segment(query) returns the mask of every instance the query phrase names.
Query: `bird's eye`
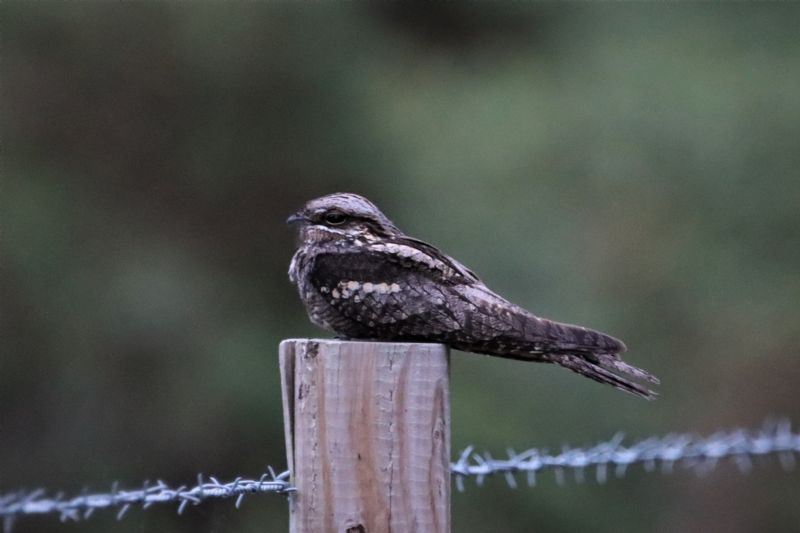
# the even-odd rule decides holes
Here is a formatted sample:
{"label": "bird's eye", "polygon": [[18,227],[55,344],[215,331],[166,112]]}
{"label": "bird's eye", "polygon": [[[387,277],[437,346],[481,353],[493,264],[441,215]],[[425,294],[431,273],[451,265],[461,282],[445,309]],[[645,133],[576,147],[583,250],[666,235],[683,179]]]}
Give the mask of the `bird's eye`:
{"label": "bird's eye", "polygon": [[324,220],[327,224],[332,225],[339,225],[345,222],[346,218],[346,215],[340,212],[336,211],[332,211],[324,215]]}

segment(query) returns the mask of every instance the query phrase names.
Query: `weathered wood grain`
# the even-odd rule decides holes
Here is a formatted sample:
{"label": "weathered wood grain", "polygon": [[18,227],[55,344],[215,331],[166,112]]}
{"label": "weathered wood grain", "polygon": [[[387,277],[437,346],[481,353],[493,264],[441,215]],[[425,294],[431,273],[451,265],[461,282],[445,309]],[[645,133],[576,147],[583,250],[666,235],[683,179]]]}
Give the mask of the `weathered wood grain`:
{"label": "weathered wood grain", "polygon": [[297,492],[290,497],[290,529],[291,533],[344,532],[382,533],[435,532],[450,533],[450,444],[448,368],[449,353],[446,347],[436,344],[360,342],[330,340],[294,339],[281,342],[280,355],[288,463]]}

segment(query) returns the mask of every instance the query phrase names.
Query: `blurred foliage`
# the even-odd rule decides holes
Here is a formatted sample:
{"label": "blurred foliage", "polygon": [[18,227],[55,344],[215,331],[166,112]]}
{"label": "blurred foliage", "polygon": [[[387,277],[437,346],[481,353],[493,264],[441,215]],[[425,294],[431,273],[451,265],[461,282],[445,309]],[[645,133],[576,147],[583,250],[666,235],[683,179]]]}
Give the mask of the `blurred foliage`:
{"label": "blurred foliage", "polygon": [[[490,286],[541,315],[603,329],[628,341],[629,359],[663,377],[660,400],[646,403],[554,368],[456,353],[452,362],[454,449],[471,443],[488,450],[592,443],[622,429],[635,438],[655,433],[758,424],[769,413],[799,418],[800,243],[800,6],[793,3],[750,4],[324,3],[2,2],[2,163],[0,213],[0,492],[39,485],[73,491],[161,477],[172,483],[191,482],[199,471],[227,478],[285,464],[275,348],[281,338],[322,335],[308,321],[285,275],[294,240],[282,221],[310,197],[336,191],[356,191],[373,199],[406,231],[440,246],[479,272]],[[559,487],[545,479],[535,489],[510,491],[500,479],[453,497],[454,531],[800,531],[799,478],[765,464],[747,478],[728,467],[704,478],[635,474],[609,484]],[[105,512],[80,525],[60,525],[52,518],[23,521],[14,531],[286,531],[287,513],[283,498],[253,497],[237,512],[227,502],[203,506],[177,518],[172,509],[134,511],[120,524]]]}

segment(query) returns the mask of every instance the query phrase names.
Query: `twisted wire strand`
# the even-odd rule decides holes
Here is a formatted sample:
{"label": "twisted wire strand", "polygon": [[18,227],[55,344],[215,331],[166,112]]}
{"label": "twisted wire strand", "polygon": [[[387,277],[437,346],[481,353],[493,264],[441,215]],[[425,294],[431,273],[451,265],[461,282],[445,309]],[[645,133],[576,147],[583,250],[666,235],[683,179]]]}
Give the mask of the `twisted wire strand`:
{"label": "twisted wire strand", "polygon": [[58,514],[62,522],[88,519],[97,509],[118,508],[117,519],[122,519],[133,505],[140,505],[144,510],[157,503],[177,503],[177,513],[182,515],[187,505],[198,505],[205,500],[214,499],[236,498],[235,507],[238,509],[246,495],[271,493],[286,494],[295,490],[288,482],[290,474],[287,470],[277,475],[271,467],[258,479],[237,478],[230,482],[224,483],[212,476],[206,477],[198,475],[197,484],[191,487],[183,486],[173,488],[160,480],[154,483],[145,482],[142,488],[134,490],[120,490],[115,483],[109,493],[84,494],[66,499],[62,493],[50,498],[46,496],[44,489],[40,489],[30,492],[19,492],[0,496],[0,515],[3,519],[3,529],[6,533],[10,532],[15,519],[24,515],[49,514]]}
{"label": "twisted wire strand", "polygon": [[[518,488],[517,475],[525,474],[528,486],[535,486],[537,473],[553,470],[557,483],[565,483],[565,471],[573,470],[576,482],[584,482],[586,469],[595,468],[595,480],[601,484],[607,481],[611,469],[616,477],[622,477],[631,465],[642,464],[648,472],[660,467],[665,474],[677,466],[704,474],[715,468],[721,460],[730,459],[745,473],[752,469],[754,457],[776,455],[783,468],[789,470],[795,466],[796,454],[800,453],[800,433],[793,432],[790,421],[767,422],[761,429],[721,431],[704,438],[689,434],[672,434],[662,437],[652,437],[627,446],[623,442],[624,436],[620,432],[609,440],[587,448],[564,447],[560,453],[551,454],[545,449],[532,448],[519,453],[508,449],[506,458],[496,459],[488,453],[474,453],[474,446],[467,447],[450,467],[457,490],[464,491],[466,478],[473,478],[480,487],[489,476],[503,475],[510,488]],[[44,514],[58,514],[62,521],[76,521],[89,518],[97,509],[118,508],[117,519],[121,519],[134,505],[146,509],[157,503],[175,503],[180,515],[188,505],[198,505],[208,499],[236,498],[235,505],[238,509],[247,494],[287,494],[296,490],[289,482],[290,471],[277,474],[271,468],[258,479],[237,478],[224,484],[213,477],[198,476],[196,485],[172,488],[162,481],[147,483],[137,490],[120,490],[115,482],[110,492],[88,494],[68,498],[61,494],[48,497],[44,489],[0,495],[0,510],[5,532],[10,532],[14,520],[22,516]]]}
{"label": "twisted wire strand", "polygon": [[551,454],[544,450],[534,448],[518,453],[508,449],[506,458],[496,459],[488,453],[473,453],[474,447],[467,447],[456,462],[450,466],[458,491],[464,491],[464,478],[473,477],[480,487],[489,476],[503,475],[511,488],[518,487],[516,474],[525,474],[529,486],[536,485],[536,476],[539,472],[553,470],[557,484],[564,484],[564,470],[573,470],[576,482],[583,482],[587,469],[594,468],[596,481],[601,484],[606,482],[611,468],[616,477],[622,477],[631,465],[642,463],[647,471],[654,471],[659,465],[663,473],[669,473],[677,466],[704,474],[710,472],[722,459],[732,459],[743,473],[751,471],[753,457],[775,454],[785,470],[795,467],[796,454],[800,453],[800,433],[793,432],[790,421],[784,421],[768,422],[758,431],[740,429],[718,432],[704,438],[691,434],[670,434],[663,437],[652,437],[630,445],[623,444],[624,435],[620,432],[609,440],[587,448],[564,447],[560,453]]}

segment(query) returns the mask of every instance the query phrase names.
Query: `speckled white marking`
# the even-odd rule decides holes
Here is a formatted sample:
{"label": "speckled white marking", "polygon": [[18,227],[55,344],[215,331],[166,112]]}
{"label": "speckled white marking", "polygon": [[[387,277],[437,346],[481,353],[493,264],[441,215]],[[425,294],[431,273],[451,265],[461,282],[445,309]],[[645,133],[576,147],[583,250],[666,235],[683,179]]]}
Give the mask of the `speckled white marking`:
{"label": "speckled white marking", "polygon": [[354,281],[351,281],[347,282],[347,288],[351,291],[358,291],[361,286],[360,282]]}
{"label": "speckled white marking", "polygon": [[338,289],[334,288],[331,293],[334,299],[338,299],[341,295],[340,291]]}
{"label": "speckled white marking", "polygon": [[389,288],[388,284],[384,283],[380,283],[376,285],[375,284],[374,289],[375,291],[380,294],[386,294],[389,292]]}
{"label": "speckled white marking", "polygon": [[373,292],[374,287],[372,283],[368,282],[367,282],[362,285],[362,288],[363,292],[368,294],[372,292]]}
{"label": "speckled white marking", "polygon": [[289,269],[288,273],[291,282],[296,284],[298,280],[296,278],[294,274],[296,271],[298,258],[300,254],[300,250],[298,250],[293,256],[291,260]]}
{"label": "speckled white marking", "polygon": [[424,265],[429,268],[445,272],[453,270],[449,266],[441,261],[422,252],[410,246],[392,243],[386,244],[379,243],[371,245],[371,248],[376,251],[384,251],[402,258],[406,258]]}
{"label": "speckled white marking", "polygon": [[390,292],[395,293],[399,292],[401,290],[400,286],[396,283],[392,283],[389,287]]}

